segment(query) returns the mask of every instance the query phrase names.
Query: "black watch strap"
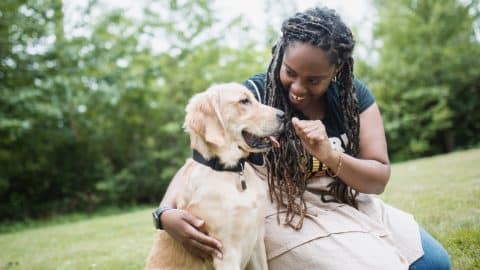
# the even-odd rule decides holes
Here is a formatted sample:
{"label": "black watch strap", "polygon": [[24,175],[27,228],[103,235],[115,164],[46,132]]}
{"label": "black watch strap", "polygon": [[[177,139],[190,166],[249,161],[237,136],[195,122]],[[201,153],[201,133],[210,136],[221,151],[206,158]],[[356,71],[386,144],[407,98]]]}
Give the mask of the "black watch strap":
{"label": "black watch strap", "polygon": [[156,229],[163,230],[163,227],[161,223],[161,216],[165,211],[169,210],[174,209],[173,207],[169,206],[161,206],[158,208],[153,212],[152,213],[154,225]]}

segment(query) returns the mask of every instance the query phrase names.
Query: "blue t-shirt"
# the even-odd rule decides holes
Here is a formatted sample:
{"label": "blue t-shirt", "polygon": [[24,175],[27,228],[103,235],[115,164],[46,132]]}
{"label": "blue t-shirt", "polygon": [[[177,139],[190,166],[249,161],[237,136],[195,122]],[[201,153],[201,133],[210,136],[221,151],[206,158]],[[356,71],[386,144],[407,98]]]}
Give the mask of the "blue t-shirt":
{"label": "blue t-shirt", "polygon": [[[334,149],[345,153],[345,148],[348,142],[344,127],[344,121],[339,92],[338,85],[337,83],[331,83],[326,92],[326,111],[324,119],[322,121],[326,128],[327,134]],[[255,96],[260,102],[264,103],[265,95],[265,89],[266,73],[262,73],[255,75],[242,83],[255,95]],[[369,89],[359,80],[355,79],[354,82],[354,86],[358,101],[360,113],[364,111],[374,103],[375,101],[373,96]],[[307,119],[306,116],[300,116],[301,119]]]}

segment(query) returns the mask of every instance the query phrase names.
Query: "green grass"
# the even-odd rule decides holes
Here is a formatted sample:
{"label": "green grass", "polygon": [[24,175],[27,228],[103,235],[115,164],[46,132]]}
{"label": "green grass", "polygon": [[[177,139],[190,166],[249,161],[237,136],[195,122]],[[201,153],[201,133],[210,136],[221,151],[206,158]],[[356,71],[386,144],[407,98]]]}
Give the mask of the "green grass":
{"label": "green grass", "polygon": [[447,155],[433,157],[396,164],[392,168],[392,176],[383,197],[386,202],[413,214],[418,222],[429,232],[442,243],[449,253],[452,260],[452,269],[462,270],[467,269],[480,269],[480,149],[458,152]]}
{"label": "green grass", "polygon": [[65,224],[54,225],[0,235],[0,269],[137,269],[142,269],[145,258],[152,243],[153,235],[152,223],[149,210],[138,210],[126,214],[101,217]]}
{"label": "green grass", "polygon": [[[0,270],[13,269],[142,269],[146,257],[151,246],[154,233],[149,209],[135,209],[125,214],[115,214],[102,217],[96,216],[82,220],[77,216],[71,221],[60,219],[58,223],[34,223],[27,226],[14,226],[9,230],[4,228],[0,238]],[[441,242],[450,253],[454,269],[480,269],[480,148],[451,154],[396,164],[392,167],[392,177],[383,197],[386,202],[415,215],[417,221]]]}

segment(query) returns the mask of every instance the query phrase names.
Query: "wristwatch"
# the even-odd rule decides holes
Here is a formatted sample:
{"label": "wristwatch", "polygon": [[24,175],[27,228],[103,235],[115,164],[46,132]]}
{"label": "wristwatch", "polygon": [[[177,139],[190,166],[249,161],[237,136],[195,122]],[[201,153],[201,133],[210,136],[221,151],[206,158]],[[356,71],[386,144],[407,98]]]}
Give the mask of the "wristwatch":
{"label": "wristwatch", "polygon": [[165,211],[169,210],[174,209],[173,207],[169,206],[161,206],[158,208],[153,212],[152,211],[153,221],[154,225],[156,229],[163,230],[163,228],[161,222],[161,216]]}

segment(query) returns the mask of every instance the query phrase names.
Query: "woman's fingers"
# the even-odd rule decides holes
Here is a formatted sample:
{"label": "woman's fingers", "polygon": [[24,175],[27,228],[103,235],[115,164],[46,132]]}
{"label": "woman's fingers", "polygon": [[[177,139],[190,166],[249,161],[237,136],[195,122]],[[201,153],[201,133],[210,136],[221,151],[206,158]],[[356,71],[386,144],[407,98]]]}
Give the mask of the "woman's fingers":
{"label": "woman's fingers", "polygon": [[311,126],[307,126],[302,129],[302,131],[304,134],[308,134],[314,131],[318,131],[319,129],[319,127],[315,125],[309,125]]}
{"label": "woman's fingers", "polygon": [[185,211],[184,214],[183,218],[195,228],[196,229],[192,231],[192,233],[195,237],[196,240],[204,244],[208,245],[217,249],[220,251],[222,246],[220,242],[214,238],[207,235],[203,227],[204,223],[204,221]]}
{"label": "woman's fingers", "polygon": [[320,142],[326,139],[325,133],[321,130],[319,129],[315,129],[308,132],[306,132],[305,138],[306,138],[311,141],[313,141],[316,143]]}
{"label": "woman's fingers", "polygon": [[190,246],[198,252],[195,253],[201,253],[203,258],[212,256],[216,256],[220,259],[222,258],[222,254],[221,249],[222,246],[220,242],[214,238],[209,236],[201,230],[204,224],[204,221],[199,219],[193,215],[185,211],[183,217],[191,226],[187,231],[187,241]]}
{"label": "woman's fingers", "polygon": [[199,254],[203,258],[212,258],[210,257],[215,256],[221,260],[223,256],[222,253],[217,250],[211,246],[208,245],[202,242],[197,238],[191,238],[187,240],[189,245],[190,246],[197,250],[195,252]]}
{"label": "woman's fingers", "polygon": [[296,118],[292,118],[292,124],[298,137],[299,137],[303,145],[308,152],[313,155],[320,160],[325,160],[328,156],[332,150],[330,142],[324,125],[320,120],[300,120]]}
{"label": "woman's fingers", "polygon": [[190,242],[188,243],[183,243],[183,245],[185,248],[187,250],[193,255],[203,260],[203,261],[207,260],[211,260],[212,257],[211,257],[209,253],[206,253],[204,252],[200,249]]}
{"label": "woman's fingers", "polygon": [[[222,257],[221,250],[221,245],[219,241],[207,235],[193,227],[192,226],[188,232],[188,240],[194,240],[194,243],[201,245],[200,248],[203,251],[207,252],[212,255],[214,255],[220,258]],[[197,244],[196,247],[200,247]]]}
{"label": "woman's fingers", "polygon": [[327,137],[325,133],[325,128],[322,122],[319,120],[312,121],[308,120],[298,120],[297,118],[293,118],[292,123],[295,129],[298,136],[302,139],[306,141],[311,144],[314,144],[326,139]]}
{"label": "woman's fingers", "polygon": [[186,211],[182,211],[182,218],[187,222],[193,226],[197,228],[199,228],[203,226],[204,225],[204,221],[201,219],[200,219]]}
{"label": "woman's fingers", "polygon": [[305,136],[304,130],[306,126],[306,125],[303,121],[299,120],[296,118],[292,118],[292,123],[295,130],[298,136],[301,138]]}
{"label": "woman's fingers", "polygon": [[208,251],[209,249],[214,250],[217,254],[216,255],[220,254],[220,258],[221,256],[221,247],[222,247],[220,242],[212,237],[209,236],[199,231],[196,231],[194,232],[195,240],[204,245],[209,247]]}
{"label": "woman's fingers", "polygon": [[220,241],[208,235],[202,231],[205,222],[186,211],[177,209],[165,211],[162,217],[162,222],[166,231],[174,238],[181,243],[188,251],[202,259],[208,259],[214,256],[222,259],[221,245]]}

